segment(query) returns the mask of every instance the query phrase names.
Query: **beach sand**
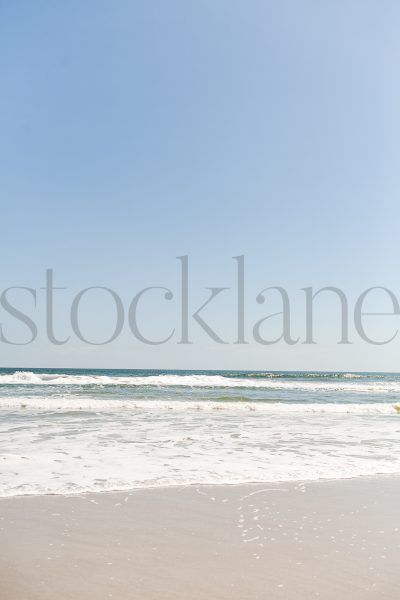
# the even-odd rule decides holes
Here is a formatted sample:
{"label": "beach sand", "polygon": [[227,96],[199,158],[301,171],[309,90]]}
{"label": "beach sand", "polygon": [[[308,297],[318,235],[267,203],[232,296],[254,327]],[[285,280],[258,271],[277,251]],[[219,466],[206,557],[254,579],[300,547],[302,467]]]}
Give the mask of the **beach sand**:
{"label": "beach sand", "polygon": [[114,598],[121,600],[207,600],[310,599],[359,600],[381,598],[396,600],[400,597],[400,478],[383,478],[305,483],[165,488],[71,496],[20,497],[0,500],[0,596],[2,600],[100,600]]}

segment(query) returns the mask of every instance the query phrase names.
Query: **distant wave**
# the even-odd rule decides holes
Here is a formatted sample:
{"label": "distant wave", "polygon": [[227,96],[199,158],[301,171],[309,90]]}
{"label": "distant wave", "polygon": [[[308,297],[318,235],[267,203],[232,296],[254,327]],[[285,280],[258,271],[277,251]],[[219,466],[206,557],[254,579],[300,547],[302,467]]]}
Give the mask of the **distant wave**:
{"label": "distant wave", "polygon": [[256,372],[250,371],[228,371],[223,374],[228,377],[237,378],[241,378],[245,377],[252,378],[293,379],[366,379],[385,379],[388,375],[380,373],[364,373],[342,372],[305,372],[295,372],[260,371]]}
{"label": "distant wave", "polygon": [[248,377],[237,378],[225,375],[195,374],[186,375],[166,374],[144,376],[78,375],[74,374],[36,373],[28,371],[17,371],[12,374],[0,374],[0,385],[19,385],[92,386],[171,387],[204,388],[239,388],[277,390],[294,390],[310,392],[343,392],[370,393],[400,393],[400,381],[382,380],[363,380],[349,381],[353,374],[345,374],[341,380],[317,379],[291,379]]}

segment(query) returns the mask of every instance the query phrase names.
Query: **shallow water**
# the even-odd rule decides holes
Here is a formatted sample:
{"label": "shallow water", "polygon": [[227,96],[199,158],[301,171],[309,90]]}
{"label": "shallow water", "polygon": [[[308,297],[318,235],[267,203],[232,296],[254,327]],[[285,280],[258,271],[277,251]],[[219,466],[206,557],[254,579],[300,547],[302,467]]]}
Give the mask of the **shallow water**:
{"label": "shallow water", "polygon": [[0,375],[0,496],[127,489],[135,487],[203,483],[238,483],[338,478],[400,473],[400,375],[376,373],[334,373],[282,372],[61,370],[41,369],[21,371],[2,369]]}

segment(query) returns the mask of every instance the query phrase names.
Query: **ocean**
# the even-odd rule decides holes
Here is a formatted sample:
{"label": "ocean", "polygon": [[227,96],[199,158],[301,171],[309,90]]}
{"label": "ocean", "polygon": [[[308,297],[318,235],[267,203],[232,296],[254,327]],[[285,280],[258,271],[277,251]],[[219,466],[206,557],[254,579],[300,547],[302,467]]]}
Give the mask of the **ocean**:
{"label": "ocean", "polygon": [[203,484],[230,484],[352,478],[400,473],[400,375],[383,373],[353,373],[213,371],[108,370],[65,369],[0,369],[0,497],[30,494],[68,494],[163,486]]}

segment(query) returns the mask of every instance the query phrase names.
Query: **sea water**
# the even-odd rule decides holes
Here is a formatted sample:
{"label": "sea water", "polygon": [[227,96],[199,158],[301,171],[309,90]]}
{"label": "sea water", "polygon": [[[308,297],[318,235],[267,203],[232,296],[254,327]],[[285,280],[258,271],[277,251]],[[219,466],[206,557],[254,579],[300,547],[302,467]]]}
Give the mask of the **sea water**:
{"label": "sea water", "polygon": [[343,373],[215,371],[71,370],[34,369],[28,370],[0,369],[0,496],[53,493],[63,494],[160,486],[200,484],[236,484],[249,482],[305,481],[332,478],[345,478],[400,473],[400,375],[379,373]]}

